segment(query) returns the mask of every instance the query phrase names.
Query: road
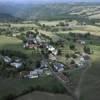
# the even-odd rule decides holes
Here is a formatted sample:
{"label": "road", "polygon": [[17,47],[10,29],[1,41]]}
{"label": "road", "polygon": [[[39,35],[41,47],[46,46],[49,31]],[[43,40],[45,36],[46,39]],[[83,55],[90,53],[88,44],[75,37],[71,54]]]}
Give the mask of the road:
{"label": "road", "polygon": [[73,92],[68,84],[68,82],[67,82],[60,78],[62,77],[59,77],[59,73],[58,72],[54,72],[52,68],[49,66],[50,69],[53,75],[65,88],[70,95],[73,99],[74,100],[80,100],[80,88],[81,84],[83,81],[85,74],[87,71],[91,66],[91,62],[90,59],[86,65],[84,65],[84,67],[79,68],[75,68],[71,70],[63,71],[66,72],[71,72],[76,71],[82,69],[83,71],[80,77],[80,80],[75,90],[75,92]]}

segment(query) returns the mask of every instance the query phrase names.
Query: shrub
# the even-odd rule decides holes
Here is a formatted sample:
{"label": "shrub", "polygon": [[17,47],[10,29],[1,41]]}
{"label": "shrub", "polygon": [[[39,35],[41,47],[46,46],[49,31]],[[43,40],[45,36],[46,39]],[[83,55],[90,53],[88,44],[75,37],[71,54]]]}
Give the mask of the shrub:
{"label": "shrub", "polygon": [[91,52],[90,48],[88,46],[84,46],[84,52],[90,54]]}
{"label": "shrub", "polygon": [[74,44],[70,44],[69,48],[72,50],[75,50],[75,45]]}

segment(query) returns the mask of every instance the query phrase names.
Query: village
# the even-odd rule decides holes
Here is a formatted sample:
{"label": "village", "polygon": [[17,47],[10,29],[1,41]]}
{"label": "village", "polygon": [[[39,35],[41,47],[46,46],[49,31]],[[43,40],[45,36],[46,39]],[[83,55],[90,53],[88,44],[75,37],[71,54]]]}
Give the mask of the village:
{"label": "village", "polygon": [[[67,63],[66,63],[59,61],[59,57],[60,58],[64,55],[61,55],[61,50],[60,50],[52,44],[50,42],[48,39],[46,39],[38,32],[34,34],[34,33],[30,31],[28,32],[27,32],[24,41],[23,39],[23,44],[22,48],[27,49],[25,50],[33,49],[40,52],[41,54],[41,60],[37,61],[36,67],[33,68],[27,71],[27,70],[24,71],[25,68],[20,71],[19,73],[19,77],[22,78],[27,78],[31,79],[36,78],[47,76],[53,76],[53,73],[55,73],[64,81],[69,81],[69,80],[68,76],[64,75],[64,73],[70,71],[70,70],[81,69],[89,66],[90,62],[90,57],[88,53],[84,52],[85,51],[79,52],[75,51],[74,53],[70,55],[71,54],[66,54],[66,59],[65,59]],[[12,58],[10,56],[6,55],[1,55],[0,57],[4,62],[5,63],[13,68],[15,68],[17,70],[24,66],[27,62],[23,61],[24,59],[20,57],[16,56]],[[86,42],[82,40],[77,40],[77,44],[82,45],[83,48],[86,44]],[[58,42],[58,46],[60,45],[62,48],[63,42],[65,40]],[[76,48],[72,45],[71,44],[70,49],[74,50]],[[10,68],[9,66],[8,70]],[[32,53],[34,53],[33,51]]]}

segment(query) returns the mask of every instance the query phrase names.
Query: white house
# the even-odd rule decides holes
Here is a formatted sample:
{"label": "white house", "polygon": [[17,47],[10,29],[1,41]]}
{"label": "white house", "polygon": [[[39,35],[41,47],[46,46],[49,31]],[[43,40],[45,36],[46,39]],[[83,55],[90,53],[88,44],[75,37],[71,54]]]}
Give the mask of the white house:
{"label": "white house", "polygon": [[32,71],[31,70],[29,74],[24,76],[24,77],[33,78],[38,78],[39,76],[39,75],[43,74],[43,70],[41,69],[36,69]]}
{"label": "white house", "polygon": [[86,43],[86,42],[82,40],[79,42],[83,45],[87,44]]}
{"label": "white house", "polygon": [[28,74],[30,75],[26,75],[23,77],[33,79],[34,78],[38,78],[38,75],[36,74],[32,75]]}
{"label": "white house", "polygon": [[10,63],[12,60],[10,57],[6,56],[4,56],[3,59],[5,63]]}
{"label": "white house", "polygon": [[52,51],[56,49],[51,45],[47,45],[46,48],[49,49],[47,50],[52,52]]}
{"label": "white house", "polygon": [[35,75],[33,74],[41,75],[43,73],[43,69],[36,69],[32,71],[30,71],[30,75]]}
{"label": "white house", "polygon": [[55,55],[59,54],[58,53],[58,49],[57,51],[56,49],[51,52]]}
{"label": "white house", "polygon": [[22,63],[20,62],[14,62],[10,63],[10,65],[16,68],[18,68],[22,67]]}

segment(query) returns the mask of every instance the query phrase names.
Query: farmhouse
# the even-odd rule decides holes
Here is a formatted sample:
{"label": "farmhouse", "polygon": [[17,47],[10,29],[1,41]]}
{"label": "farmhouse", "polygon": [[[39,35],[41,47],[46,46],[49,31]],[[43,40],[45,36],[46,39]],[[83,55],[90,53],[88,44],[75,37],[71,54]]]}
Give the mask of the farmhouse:
{"label": "farmhouse", "polygon": [[56,62],[56,63],[53,64],[53,67],[54,71],[60,72],[64,71],[64,65],[61,63]]}
{"label": "farmhouse", "polygon": [[30,78],[28,79],[38,78],[39,77],[37,73],[36,75],[35,73],[33,74],[29,74],[24,76],[24,78]]}
{"label": "farmhouse", "polygon": [[10,65],[16,68],[18,68],[22,67],[23,63],[22,65],[22,62],[13,62],[11,63],[10,64]]}
{"label": "farmhouse", "polygon": [[84,53],[82,53],[82,54],[79,58],[79,59],[74,62],[80,67],[85,67],[85,64],[86,66],[89,62],[88,61],[90,60],[90,56],[88,54]]}
{"label": "farmhouse", "polygon": [[34,69],[34,70],[29,72],[29,74],[24,76],[24,77],[29,78],[37,78],[41,75],[43,74],[43,69]]}
{"label": "farmhouse", "polygon": [[41,46],[43,44],[41,43],[45,41],[42,41],[41,36],[37,34],[38,35],[34,35],[33,32],[27,32],[26,36],[26,40],[23,47],[26,48],[36,48]]}
{"label": "farmhouse", "polygon": [[53,46],[49,45],[48,45],[45,47],[49,50],[48,51],[52,52],[52,54],[57,55],[58,54],[58,50],[56,50]]}
{"label": "farmhouse", "polygon": [[84,40],[77,40],[77,44],[78,43],[82,45],[85,45],[86,43],[86,41]]}
{"label": "farmhouse", "polygon": [[5,63],[10,63],[12,60],[10,57],[6,56],[4,56],[3,59]]}

